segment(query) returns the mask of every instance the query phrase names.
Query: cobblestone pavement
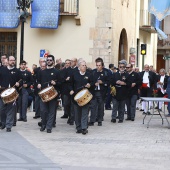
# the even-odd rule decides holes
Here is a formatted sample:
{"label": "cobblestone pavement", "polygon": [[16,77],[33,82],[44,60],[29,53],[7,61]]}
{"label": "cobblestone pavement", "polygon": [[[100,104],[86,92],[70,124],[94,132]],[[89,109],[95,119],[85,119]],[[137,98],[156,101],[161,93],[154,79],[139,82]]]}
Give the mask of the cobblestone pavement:
{"label": "cobblestone pavement", "polygon": [[32,112],[28,112],[28,122],[17,122],[17,126],[13,128],[11,133],[7,133],[4,129],[0,131],[0,170],[56,170],[60,169],[67,170],[131,170],[170,170],[170,129],[168,129],[166,120],[162,126],[160,118],[155,115],[150,124],[150,128],[147,128],[147,122],[150,116],[146,116],[146,122],[143,126],[142,121],[143,117],[142,112],[138,111],[137,112],[136,120],[134,122],[130,121],[125,121],[122,123],[110,123],[111,115],[111,111],[105,111],[103,126],[99,127],[96,122],[95,126],[89,127],[89,133],[86,135],[76,134],[75,126],[66,125],[67,120],[59,118],[63,115],[63,111],[58,111],[57,116],[57,123],[51,134],[46,133],[46,131],[40,132],[37,123],[40,119],[33,119],[34,113]]}

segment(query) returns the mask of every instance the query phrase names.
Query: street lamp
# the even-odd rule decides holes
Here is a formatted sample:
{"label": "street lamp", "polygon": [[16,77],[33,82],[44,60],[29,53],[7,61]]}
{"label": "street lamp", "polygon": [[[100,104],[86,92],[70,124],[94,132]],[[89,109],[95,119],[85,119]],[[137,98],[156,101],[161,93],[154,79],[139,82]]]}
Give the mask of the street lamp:
{"label": "street lamp", "polygon": [[24,51],[24,23],[26,22],[26,18],[30,15],[29,14],[27,10],[30,8],[30,4],[34,1],[32,0],[17,0],[17,4],[18,4],[17,8],[18,10],[22,10],[20,13],[19,20],[20,18],[21,24],[21,35],[20,50],[20,61],[24,60],[23,59]]}

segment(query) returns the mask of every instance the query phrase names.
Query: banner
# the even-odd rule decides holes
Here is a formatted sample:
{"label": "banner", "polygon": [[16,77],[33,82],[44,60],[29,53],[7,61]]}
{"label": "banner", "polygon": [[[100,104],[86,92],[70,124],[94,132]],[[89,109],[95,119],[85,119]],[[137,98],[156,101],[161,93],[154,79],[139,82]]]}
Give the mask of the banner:
{"label": "banner", "polygon": [[158,20],[160,21],[164,19],[167,15],[170,15],[170,0],[151,0],[149,8],[149,12],[155,15]]}
{"label": "banner", "polygon": [[41,28],[52,29],[56,29],[58,28],[58,24],[60,9],[60,0],[34,0],[32,4],[31,5],[32,11],[31,28]]}
{"label": "banner", "polygon": [[17,28],[19,24],[19,10],[15,7],[19,6],[17,4],[17,0],[0,0],[0,28]]}

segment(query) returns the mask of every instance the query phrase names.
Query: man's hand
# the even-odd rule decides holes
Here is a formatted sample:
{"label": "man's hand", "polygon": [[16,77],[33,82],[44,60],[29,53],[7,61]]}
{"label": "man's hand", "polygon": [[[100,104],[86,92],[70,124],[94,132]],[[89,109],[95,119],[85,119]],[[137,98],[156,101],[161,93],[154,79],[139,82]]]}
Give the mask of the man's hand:
{"label": "man's hand", "polygon": [[136,84],[137,83],[132,83],[131,87],[134,87]]}
{"label": "man's hand", "polygon": [[15,86],[19,87],[19,83],[17,81],[15,85]]}
{"label": "man's hand", "polygon": [[70,95],[73,95],[74,93],[74,91],[72,89],[70,92]]}
{"label": "man's hand", "polygon": [[52,80],[51,83],[52,85],[56,85],[56,82]]}
{"label": "man's hand", "polygon": [[90,88],[90,84],[88,82],[85,86],[85,87]]}
{"label": "man's hand", "polygon": [[66,81],[70,80],[70,77],[68,77],[67,76]]}
{"label": "man's hand", "polygon": [[41,89],[41,84],[38,84],[37,87],[39,89]]}

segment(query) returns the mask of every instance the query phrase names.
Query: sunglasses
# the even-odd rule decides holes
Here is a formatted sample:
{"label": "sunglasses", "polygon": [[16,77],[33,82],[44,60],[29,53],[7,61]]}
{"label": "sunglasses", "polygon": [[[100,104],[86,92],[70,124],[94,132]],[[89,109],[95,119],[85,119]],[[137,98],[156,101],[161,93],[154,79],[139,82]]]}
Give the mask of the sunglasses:
{"label": "sunglasses", "polygon": [[51,59],[47,59],[47,61],[54,61]]}

